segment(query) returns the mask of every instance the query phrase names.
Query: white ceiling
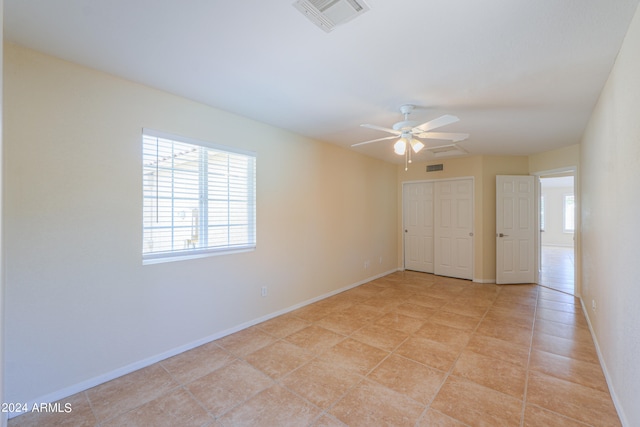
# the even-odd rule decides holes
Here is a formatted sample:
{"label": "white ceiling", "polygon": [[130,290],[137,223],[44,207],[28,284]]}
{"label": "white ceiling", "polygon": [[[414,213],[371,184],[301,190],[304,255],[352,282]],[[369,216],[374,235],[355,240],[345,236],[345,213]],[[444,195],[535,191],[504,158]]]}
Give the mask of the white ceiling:
{"label": "white ceiling", "polygon": [[[292,6],[293,0],[180,0],[5,0],[4,27],[6,40],[314,138],[347,147],[356,142],[383,137],[388,134],[359,127],[363,122],[388,127],[400,120],[399,106],[408,102],[421,107],[411,118],[423,122],[447,113],[459,116],[460,122],[438,129],[444,132],[464,132],[472,135],[460,145],[472,154],[528,155],[578,143],[596,100],[608,76],[639,0],[366,0],[371,10],[327,34],[315,26]],[[359,152],[400,164],[403,159],[393,153],[391,140],[353,148]],[[422,151],[416,160],[428,159]]]}

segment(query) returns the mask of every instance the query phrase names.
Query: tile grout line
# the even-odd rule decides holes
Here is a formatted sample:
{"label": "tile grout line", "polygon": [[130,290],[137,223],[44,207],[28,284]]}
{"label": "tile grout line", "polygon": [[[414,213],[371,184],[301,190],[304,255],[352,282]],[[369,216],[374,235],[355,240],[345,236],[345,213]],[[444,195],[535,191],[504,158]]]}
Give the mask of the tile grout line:
{"label": "tile grout line", "polygon": [[[130,413],[162,397],[170,394],[181,388],[185,389],[184,388],[181,382],[176,379],[160,362],[156,362],[160,367],[171,379],[176,385],[167,389],[166,391],[159,395],[149,400],[144,401],[138,405],[134,407],[128,409],[123,412],[108,417],[102,420],[98,420],[98,418],[95,414],[91,400],[88,394],[88,390],[85,390],[86,396],[93,414],[96,419],[96,426],[98,427],[103,425],[108,422],[126,414]],[[210,411],[205,410],[208,415]],[[200,403],[199,402],[196,398],[196,402]],[[150,366],[157,365],[155,364]]]}
{"label": "tile grout line", "polygon": [[[418,418],[416,422],[416,427],[424,417],[431,407],[432,404],[442,389],[442,388],[452,373],[460,357],[464,351],[468,346],[472,336],[474,335],[482,322],[486,317],[487,314],[495,303],[496,300],[500,293],[501,289],[502,288],[498,288],[498,292],[493,300],[492,304],[487,308],[475,327],[470,334],[469,339],[465,345],[460,351],[456,358],[447,372],[446,372],[442,382],[434,394],[433,397],[427,406]],[[456,418],[454,418],[447,414],[443,414],[450,418],[451,418],[464,425],[467,426],[467,424]],[[449,302],[443,306],[439,310],[446,306]]]}
{"label": "tile grout line", "polygon": [[[374,346],[370,346],[389,353],[379,362],[364,375],[356,374],[361,377],[360,380],[355,383],[350,387],[338,398],[333,402],[325,409],[319,408],[322,412],[314,421],[318,420],[324,415],[326,415],[335,418],[329,411],[334,407],[341,401],[354,389],[361,384],[366,380],[368,375],[372,372],[386,360],[403,344],[410,339],[413,333],[407,335],[407,337],[398,344],[390,351]],[[341,341],[333,346],[350,338],[360,343],[362,342],[350,337],[357,332],[372,324],[375,324],[375,321],[378,320],[391,312],[389,311],[381,311],[379,315],[361,327],[354,330]],[[299,367],[288,373],[282,378],[287,377],[299,369],[311,362],[310,360]],[[303,398],[306,402],[308,400],[294,391],[283,385],[281,385],[291,392],[297,396]],[[411,300],[410,297],[406,297],[399,305],[406,302]],[[413,401],[421,405],[425,405],[421,402],[415,401],[412,397],[406,396]],[[317,322],[330,315],[330,314],[326,316],[311,323],[314,326]],[[323,360],[318,357],[323,353],[319,353],[315,355],[314,359]],[[386,388],[386,386],[369,379],[369,380]],[[423,366],[428,366],[418,362],[414,361],[412,362],[418,363]],[[390,286],[386,288],[391,290],[394,286]],[[430,403],[429,403],[424,411],[428,410]],[[422,412],[418,419],[418,421],[422,418]],[[400,355],[397,356],[408,360],[412,359],[407,359]],[[358,303],[362,303],[367,300],[363,300]],[[369,299],[374,297],[376,295],[372,295]],[[361,343],[365,345],[369,345],[371,344]],[[399,283],[395,283],[394,285],[400,284]],[[416,295],[413,292],[412,295]],[[319,325],[315,326],[323,327]],[[342,421],[338,419],[341,423]],[[396,391],[391,389],[389,390]],[[312,402],[308,402],[312,404]],[[390,329],[394,328],[387,328]]]}
{"label": "tile grout line", "polygon": [[[345,392],[325,409],[317,419],[318,420],[324,415],[326,415],[337,419],[344,424],[342,421],[329,412],[329,411],[345,398],[349,393],[366,380],[368,375],[393,354],[394,351],[407,340],[409,339],[410,335],[409,335],[391,351],[377,364],[364,375],[356,374],[362,377],[361,379],[348,388]],[[365,325],[353,331],[340,342],[342,342],[350,338],[358,342],[361,342],[350,337],[360,330],[363,329],[386,315],[388,312],[384,312],[370,321]],[[381,350],[388,351],[374,346],[370,346]],[[318,358],[321,354],[316,355],[316,359],[322,360]],[[370,345],[365,343],[361,344]],[[359,303],[367,301],[365,300]]]}
{"label": "tile grout line", "polygon": [[544,285],[537,284],[538,287],[561,293],[572,297],[577,298],[575,294],[565,291],[548,286]]}
{"label": "tile grout line", "polygon": [[95,420],[95,425],[98,426],[102,423],[100,422],[99,422],[93,407],[93,405],[86,390],[85,389],[82,393],[88,404],[92,414]]}
{"label": "tile grout line", "polygon": [[[178,385],[181,388],[186,391],[205,412],[212,418],[212,422],[223,423],[219,419],[236,408],[244,404],[256,396],[273,386],[273,384],[258,391],[237,404],[231,407],[217,416],[206,407],[191,391],[187,386],[192,383],[204,377],[224,368],[237,361],[241,361],[259,372],[267,378],[273,383],[277,381],[256,368],[244,358],[241,354],[234,352],[227,348],[219,344],[214,342],[217,347],[224,351],[234,358],[233,360],[201,376],[184,383],[180,381],[173,375],[169,371],[161,362],[158,362],[163,369],[167,372]],[[266,346],[265,346],[254,351],[258,351]],[[279,339],[275,337],[276,343]],[[175,387],[172,391],[179,387]]]}
{"label": "tile grout line", "polygon": [[[327,408],[327,412],[345,398],[350,392],[367,379],[388,389],[388,387],[366,377],[370,374],[395,353],[396,350],[408,340],[410,339],[414,332],[406,335],[408,336],[398,344],[379,362],[364,375],[361,380],[356,383]],[[388,312],[384,312],[376,318],[371,320],[368,325],[366,325],[352,332],[347,338],[351,337],[353,334],[371,324],[375,324],[375,321],[380,319],[391,312],[389,310]],[[430,404],[429,403],[417,419],[417,423],[422,418],[422,414],[428,409]],[[406,297],[399,305],[411,300],[410,297]],[[423,403],[419,402],[408,396],[407,397],[420,405],[424,405]],[[370,346],[384,351],[388,351],[378,347]],[[401,284],[399,282],[393,285]],[[427,366],[425,365],[420,363],[420,365]],[[405,358],[400,355],[397,356]],[[415,296],[415,293],[411,294]],[[393,328],[387,328],[394,330]],[[362,343],[368,345],[370,344]],[[389,390],[396,391],[391,389]]]}
{"label": "tile grout line", "polygon": [[[310,321],[294,315],[297,318],[310,324],[303,329],[313,326],[319,327],[343,336],[343,339],[327,349],[317,352],[312,352],[306,349],[302,349],[313,357],[304,363],[277,379],[272,379],[275,383],[286,390],[319,410],[319,414],[310,422],[309,426],[312,426],[324,416],[335,418],[329,411],[334,405],[340,401],[354,388],[364,380],[363,376],[352,386],[345,391],[338,399],[325,409],[308,400],[306,397],[301,395],[296,391],[286,386],[282,381],[284,379],[316,360],[322,362],[323,360],[319,358],[325,352],[349,338],[352,334],[366,326],[357,329],[349,335],[333,331],[316,323],[332,314],[333,312],[314,321]],[[294,332],[284,337],[276,337],[277,340],[295,345],[297,345],[286,340],[286,337],[295,333]],[[341,311],[340,309],[335,312]],[[270,335],[268,332],[264,332]]]}
{"label": "tile grout line", "polygon": [[[541,299],[542,291],[541,293],[541,288],[548,289],[555,292],[569,295],[575,298],[575,296],[562,291],[537,284],[538,290],[536,301],[536,306],[534,312],[532,335],[530,344],[529,355],[527,363],[527,372],[525,384],[525,391],[523,403],[522,415],[520,427],[524,427],[524,420],[527,404],[526,400],[528,389],[529,378],[531,370],[530,367],[531,355],[534,351],[533,344],[535,333],[536,320],[538,320],[537,315],[538,306]],[[562,418],[575,422],[582,423],[582,421],[578,420],[537,405],[533,404],[535,406]],[[567,325],[561,322],[556,322],[544,319],[539,319],[549,322],[557,323],[565,326]],[[560,355],[558,356],[565,357]]]}
{"label": "tile grout line", "polygon": [[529,348],[527,360],[525,383],[521,413],[520,427],[524,427],[525,412],[526,414],[527,398],[530,368],[531,354],[533,350],[533,344],[537,315],[537,311],[540,298],[540,293],[539,284],[536,287],[536,302],[533,315],[533,321],[530,340],[529,344]]}

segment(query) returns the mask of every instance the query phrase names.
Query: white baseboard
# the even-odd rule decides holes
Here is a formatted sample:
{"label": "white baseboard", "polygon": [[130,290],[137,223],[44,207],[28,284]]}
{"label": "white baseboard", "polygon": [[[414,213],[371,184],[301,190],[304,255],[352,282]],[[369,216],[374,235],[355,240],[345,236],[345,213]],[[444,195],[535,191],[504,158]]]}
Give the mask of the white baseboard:
{"label": "white baseboard", "polygon": [[[493,279],[480,279],[474,278],[473,277],[472,282],[476,283],[487,284],[495,284],[497,280]],[[407,271],[402,267],[400,267],[396,270],[399,271]],[[431,274],[436,275],[433,273],[424,273],[427,274]],[[440,276],[443,277],[447,277],[445,276]],[[463,280],[465,279],[460,279]]]}
{"label": "white baseboard", "polygon": [[489,284],[495,284],[497,280],[493,279],[480,279],[474,278],[473,281],[474,283]]}
{"label": "white baseboard", "polygon": [[[45,403],[52,403],[58,401],[130,373],[149,366],[184,352],[242,330],[271,319],[332,296],[398,271],[398,269],[394,269],[376,275],[311,299],[302,302],[278,311],[238,325],[184,345],[133,363],[62,389],[56,391],[26,402],[28,408]],[[8,413],[8,418],[13,418],[23,413]]]}
{"label": "white baseboard", "polygon": [[627,420],[623,409],[612,385],[611,378],[609,374],[603,357],[600,348],[596,335],[592,326],[590,318],[582,297],[579,297],[584,315],[586,319],[591,336],[594,343],[597,354],[612,400],[623,427],[631,427]]}

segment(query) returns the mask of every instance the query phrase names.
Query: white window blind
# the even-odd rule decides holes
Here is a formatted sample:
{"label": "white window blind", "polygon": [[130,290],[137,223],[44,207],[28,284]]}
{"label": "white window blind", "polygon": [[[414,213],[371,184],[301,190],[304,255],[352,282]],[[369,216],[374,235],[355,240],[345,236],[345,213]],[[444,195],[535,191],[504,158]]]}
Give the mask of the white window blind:
{"label": "white window blind", "polygon": [[228,147],[224,147],[144,129],[143,140],[143,260],[186,257],[217,252],[222,252],[256,248],[255,177],[256,159],[255,154]]}

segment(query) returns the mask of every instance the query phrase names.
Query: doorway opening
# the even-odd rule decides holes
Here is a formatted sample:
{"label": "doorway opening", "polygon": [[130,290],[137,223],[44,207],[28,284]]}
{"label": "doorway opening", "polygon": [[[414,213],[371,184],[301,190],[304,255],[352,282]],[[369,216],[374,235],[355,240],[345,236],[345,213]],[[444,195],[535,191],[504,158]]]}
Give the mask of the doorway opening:
{"label": "doorway opening", "polygon": [[539,245],[538,258],[538,283],[543,286],[573,295],[576,295],[575,282],[575,236],[576,212],[575,171],[570,170],[551,174],[540,175],[539,198],[539,219],[540,231],[538,241]]}

